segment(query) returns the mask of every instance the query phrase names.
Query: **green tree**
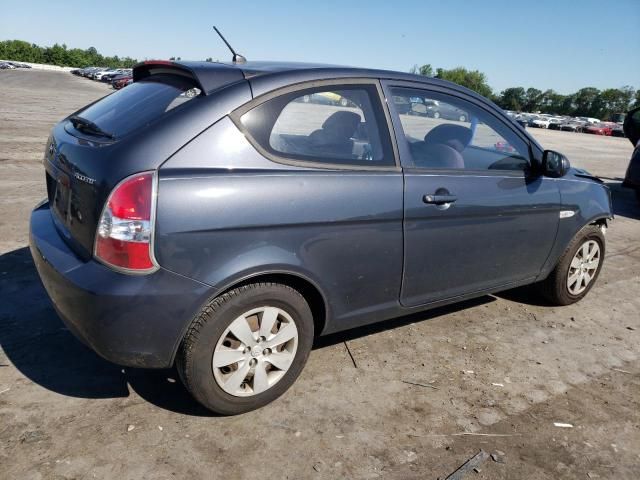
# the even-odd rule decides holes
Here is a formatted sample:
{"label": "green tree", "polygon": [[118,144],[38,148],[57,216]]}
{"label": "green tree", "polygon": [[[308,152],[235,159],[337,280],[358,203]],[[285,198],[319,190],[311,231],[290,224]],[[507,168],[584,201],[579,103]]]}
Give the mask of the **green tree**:
{"label": "green tree", "polygon": [[94,46],[83,50],[78,48],[69,49],[65,44],[55,44],[50,47],[43,47],[20,40],[6,40],[0,42],[0,59],[37,63],[47,63],[61,66],[84,67],[93,65],[118,68],[123,67],[130,67],[136,64],[137,60],[130,57],[121,58],[116,55],[111,57],[100,54]]}
{"label": "green tree", "polygon": [[526,93],[523,87],[512,87],[502,91],[498,99],[498,104],[504,109],[508,110],[521,111],[526,103]]}
{"label": "green tree", "polygon": [[437,68],[435,77],[440,79],[447,80],[473,90],[481,95],[488,97],[492,97],[492,90],[489,86],[485,74],[477,70],[470,71],[463,67],[455,67],[457,68],[447,70],[442,68]]}
{"label": "green tree", "polygon": [[538,89],[530,87],[526,90],[525,95],[525,103],[523,106],[523,110],[527,112],[537,112],[540,108],[540,104],[543,92]]}
{"label": "green tree", "polygon": [[410,73],[429,77],[433,77],[434,75],[433,68],[430,64],[426,64],[419,67],[416,63],[410,71]]}
{"label": "green tree", "polygon": [[555,114],[559,113],[562,108],[564,101],[564,96],[556,92],[552,89],[549,89],[542,93],[540,100],[540,111],[544,113],[550,113]]}
{"label": "green tree", "polygon": [[600,91],[594,87],[586,87],[579,90],[575,93],[575,107],[574,114],[578,116],[596,116],[600,109],[598,97],[600,96]]}

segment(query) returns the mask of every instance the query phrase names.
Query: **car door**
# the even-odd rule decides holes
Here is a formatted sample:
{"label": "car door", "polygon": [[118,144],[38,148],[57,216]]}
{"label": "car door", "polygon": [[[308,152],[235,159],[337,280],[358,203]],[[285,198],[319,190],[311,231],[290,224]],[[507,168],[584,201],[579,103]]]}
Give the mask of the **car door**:
{"label": "car door", "polygon": [[233,112],[192,141],[166,163],[160,171],[156,247],[158,262],[168,269],[220,288],[245,278],[267,273],[294,274],[308,280],[316,286],[326,300],[327,331],[342,329],[385,318],[396,312],[402,274],[403,178],[390,131],[388,114],[383,105],[379,81],[370,79],[341,79],[300,83],[263,94]]}
{"label": "car door", "polygon": [[387,81],[384,85],[387,98],[402,98],[420,96],[448,108],[466,112],[465,121],[398,114],[390,102],[404,176],[404,246],[403,279],[399,301],[405,306],[415,306],[482,291],[501,288],[533,280],[539,273],[552,248],[559,223],[560,195],[554,180],[533,173],[530,145],[527,140],[507,118],[503,118],[489,106],[470,96],[440,87],[428,88],[407,84],[397,84]]}

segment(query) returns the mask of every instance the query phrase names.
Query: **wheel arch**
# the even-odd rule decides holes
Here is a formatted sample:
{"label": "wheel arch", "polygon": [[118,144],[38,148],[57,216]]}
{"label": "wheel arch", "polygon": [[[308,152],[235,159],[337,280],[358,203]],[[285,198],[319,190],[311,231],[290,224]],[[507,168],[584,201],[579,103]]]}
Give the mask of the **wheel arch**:
{"label": "wheel arch", "polygon": [[[232,290],[249,284],[265,282],[279,283],[290,287],[298,291],[305,299],[309,304],[313,316],[314,326],[314,336],[320,336],[328,324],[329,312],[329,304],[324,293],[317,283],[305,276],[297,272],[278,270],[255,272],[231,280],[220,289],[216,289],[214,294],[208,297],[204,303],[200,306],[197,312],[199,312],[207,305],[216,298]],[[174,349],[171,359],[171,364],[175,364],[175,358],[187,332],[193,320],[192,318],[184,327]]]}
{"label": "wheel arch", "polygon": [[604,228],[608,228],[608,222],[613,218],[611,214],[606,212],[599,212],[586,219],[582,218],[580,222],[575,224],[567,236],[566,232],[563,236],[559,231],[559,235],[563,237],[562,240],[556,239],[556,244],[545,265],[536,279],[536,282],[546,279],[551,272],[555,267],[563,254],[566,250],[573,239],[586,227],[590,225],[595,225]]}

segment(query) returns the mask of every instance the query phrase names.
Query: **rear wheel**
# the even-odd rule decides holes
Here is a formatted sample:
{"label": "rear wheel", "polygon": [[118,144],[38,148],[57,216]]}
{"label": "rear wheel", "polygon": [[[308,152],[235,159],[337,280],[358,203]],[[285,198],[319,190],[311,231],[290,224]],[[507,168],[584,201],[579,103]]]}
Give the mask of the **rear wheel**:
{"label": "rear wheel", "polygon": [[239,414],[264,406],[283,394],[295,381],[307,360],[313,341],[313,316],[307,303],[299,292],[287,286],[273,283],[255,283],[235,289],[213,300],[194,320],[185,337],[177,359],[177,364],[182,380],[195,399],[212,411],[225,415]]}
{"label": "rear wheel", "polygon": [[589,225],[582,229],[574,238],[550,275],[539,286],[544,296],[555,305],[568,305],[576,302],[583,298],[593,286],[601,270],[604,261],[605,249],[605,241],[603,233],[600,227],[595,225]]}

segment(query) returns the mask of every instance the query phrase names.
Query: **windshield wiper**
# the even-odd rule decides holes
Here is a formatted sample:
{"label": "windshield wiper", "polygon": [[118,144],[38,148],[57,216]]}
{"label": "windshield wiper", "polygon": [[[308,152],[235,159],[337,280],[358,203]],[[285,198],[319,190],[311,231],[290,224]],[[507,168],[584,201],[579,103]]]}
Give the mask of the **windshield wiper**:
{"label": "windshield wiper", "polygon": [[90,133],[94,135],[101,136],[111,139],[115,139],[114,135],[101,129],[98,125],[91,121],[77,115],[74,115],[69,118],[69,120],[73,125],[76,129]]}

